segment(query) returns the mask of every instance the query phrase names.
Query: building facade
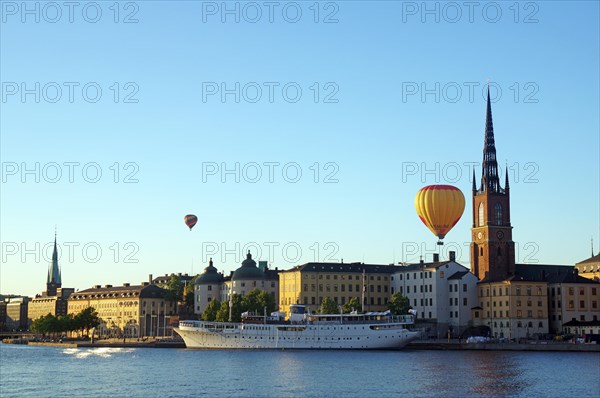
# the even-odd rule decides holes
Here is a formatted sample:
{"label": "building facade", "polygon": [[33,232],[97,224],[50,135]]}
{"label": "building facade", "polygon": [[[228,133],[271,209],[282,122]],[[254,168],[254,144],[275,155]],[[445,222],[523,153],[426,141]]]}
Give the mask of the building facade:
{"label": "building facade", "polygon": [[381,265],[358,263],[307,263],[279,273],[279,310],[289,315],[289,305],[294,304],[305,304],[311,312],[316,312],[325,297],[331,298],[338,306],[342,306],[354,298],[363,303],[363,311],[385,311],[391,294],[391,276],[398,267],[391,265]]}
{"label": "building facade", "polygon": [[276,268],[272,270],[268,268],[266,261],[261,261],[259,267],[249,251],[247,257],[235,271],[228,276],[225,276],[217,271],[213,264],[212,257],[207,268],[196,279],[194,289],[194,312],[199,315],[205,310],[207,305],[213,300],[219,300],[220,302],[229,301],[232,294],[243,296],[255,289],[265,291],[271,294],[277,306],[279,298],[279,270]]}
{"label": "building facade", "polygon": [[398,292],[409,299],[409,303],[413,309],[417,311],[417,318],[421,323],[429,324],[427,334],[432,337],[446,337],[449,330],[452,336],[458,336],[470,325],[471,317],[471,308],[477,305],[477,297],[476,288],[478,280],[467,268],[455,262],[455,254],[450,251],[450,260],[440,262],[438,256],[434,255],[434,262],[413,264],[397,267],[397,271],[391,275],[391,294]]}
{"label": "building facade", "polygon": [[20,296],[8,298],[6,302],[6,308],[5,329],[11,331],[23,331],[27,330],[31,322],[28,318],[28,305],[31,298]]}
{"label": "building facade", "polygon": [[92,288],[76,292],[70,295],[68,303],[68,313],[75,315],[88,307],[93,307],[98,313],[101,323],[97,329],[98,336],[125,337],[164,336],[171,335],[170,325],[170,318],[177,315],[176,308],[176,303],[165,299],[165,290],[148,282],[138,285],[132,285],[125,283],[121,286],[104,285],[104,287],[97,285]]}

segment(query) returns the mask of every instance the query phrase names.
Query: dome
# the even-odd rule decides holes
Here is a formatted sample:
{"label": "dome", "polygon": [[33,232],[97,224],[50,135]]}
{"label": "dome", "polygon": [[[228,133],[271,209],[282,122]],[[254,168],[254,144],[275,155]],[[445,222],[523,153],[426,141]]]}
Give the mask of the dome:
{"label": "dome", "polygon": [[232,280],[254,280],[263,279],[264,275],[262,271],[256,266],[256,261],[253,260],[250,251],[248,251],[247,258],[242,262],[242,266],[233,273]]}
{"label": "dome", "polygon": [[203,273],[198,276],[195,281],[195,284],[218,284],[223,282],[224,278],[222,274],[218,273],[217,269],[213,265],[212,257],[210,258],[209,265],[205,268]]}

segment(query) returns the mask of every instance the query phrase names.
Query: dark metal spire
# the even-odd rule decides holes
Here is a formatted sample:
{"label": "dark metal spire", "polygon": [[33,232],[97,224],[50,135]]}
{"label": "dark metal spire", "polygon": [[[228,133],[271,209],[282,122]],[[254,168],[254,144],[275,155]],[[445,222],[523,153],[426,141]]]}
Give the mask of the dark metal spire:
{"label": "dark metal spire", "polygon": [[473,167],[472,184],[472,190],[475,192],[477,189],[476,184],[476,180],[475,171]]}
{"label": "dark metal spire", "polygon": [[485,137],[482,170],[481,191],[487,191],[491,193],[497,193],[502,192],[499,182],[495,143],[494,139],[492,115],[490,96],[489,88],[488,86],[487,101],[486,126],[485,131]]}
{"label": "dark metal spire", "polygon": [[53,249],[52,262],[49,268],[47,280],[47,284],[52,283],[61,286],[61,277],[60,270],[58,264],[57,240],[56,236],[56,232],[55,231],[54,251]]}
{"label": "dark metal spire", "polygon": [[505,175],[505,190],[508,190],[509,188],[509,183],[508,170],[509,170],[507,165],[506,164]]}

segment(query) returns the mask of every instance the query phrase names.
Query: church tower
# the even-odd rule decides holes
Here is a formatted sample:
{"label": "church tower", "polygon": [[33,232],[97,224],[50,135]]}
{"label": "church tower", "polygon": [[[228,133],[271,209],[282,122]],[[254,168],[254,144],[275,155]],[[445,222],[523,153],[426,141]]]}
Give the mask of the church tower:
{"label": "church tower", "polygon": [[47,289],[46,294],[49,296],[56,296],[58,287],[59,288],[62,286],[60,270],[58,264],[58,258],[56,236],[56,232],[55,235],[54,248],[52,258],[52,262],[49,267],[48,271],[47,280]]}
{"label": "church tower", "polygon": [[508,176],[508,169],[506,170],[504,190],[500,185],[496,155],[489,88],[488,87],[486,121],[482,168],[481,184],[478,189],[475,181],[475,172],[473,172],[472,203],[472,241],[470,246],[471,262],[471,271],[481,280],[494,280],[503,279],[515,273],[515,251],[512,239],[512,227],[510,223],[510,194]]}

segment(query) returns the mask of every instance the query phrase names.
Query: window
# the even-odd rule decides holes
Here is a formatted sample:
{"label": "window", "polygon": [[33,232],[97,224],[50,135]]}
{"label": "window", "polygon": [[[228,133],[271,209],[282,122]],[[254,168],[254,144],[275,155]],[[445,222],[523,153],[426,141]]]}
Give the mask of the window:
{"label": "window", "polygon": [[212,285],[208,285],[207,288],[208,291],[212,291]]}
{"label": "window", "polygon": [[592,295],[596,295],[597,293],[597,288],[593,287],[591,290]]}
{"label": "window", "polygon": [[543,327],[543,323],[541,320],[538,324],[538,327],[541,328]]}
{"label": "window", "polygon": [[569,296],[570,295],[574,295],[574,288],[572,287],[570,287],[568,291]]}
{"label": "window", "polygon": [[500,203],[496,203],[494,207],[494,209],[495,221],[496,225],[502,225],[503,221],[502,220],[502,207]]}
{"label": "window", "polygon": [[483,226],[484,224],[484,207],[483,203],[480,203],[478,210],[479,222],[478,226]]}
{"label": "window", "polygon": [[479,318],[479,311],[475,311],[474,314],[475,318]]}
{"label": "window", "polygon": [[463,285],[463,292],[467,292],[467,284],[463,284],[462,287]]}
{"label": "window", "polygon": [[407,294],[410,293],[410,286],[407,286],[406,289]]}
{"label": "window", "polygon": [[348,286],[348,292],[352,292],[353,291],[352,286],[350,283]]}
{"label": "window", "polygon": [[465,296],[463,299],[463,306],[467,306],[467,299]]}
{"label": "window", "polygon": [[584,300],[580,300],[580,309],[585,309],[585,302]]}

